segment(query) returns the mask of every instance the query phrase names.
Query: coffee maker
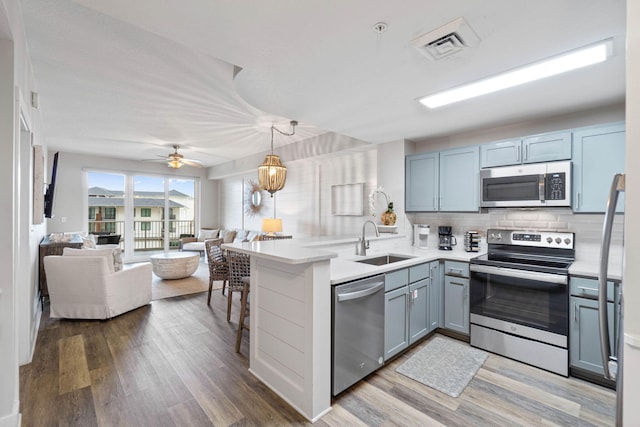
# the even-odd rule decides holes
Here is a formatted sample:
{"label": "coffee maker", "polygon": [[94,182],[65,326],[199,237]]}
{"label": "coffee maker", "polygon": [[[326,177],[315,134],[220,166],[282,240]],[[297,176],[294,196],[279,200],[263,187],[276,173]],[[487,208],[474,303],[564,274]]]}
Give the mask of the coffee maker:
{"label": "coffee maker", "polygon": [[452,250],[452,246],[455,246],[457,243],[456,237],[452,235],[452,226],[438,226],[439,238],[439,250]]}

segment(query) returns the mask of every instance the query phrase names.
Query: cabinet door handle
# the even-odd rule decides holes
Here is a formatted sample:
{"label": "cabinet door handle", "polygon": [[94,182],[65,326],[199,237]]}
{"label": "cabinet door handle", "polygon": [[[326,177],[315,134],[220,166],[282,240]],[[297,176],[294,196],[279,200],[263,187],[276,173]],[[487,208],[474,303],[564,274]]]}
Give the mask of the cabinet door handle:
{"label": "cabinet door handle", "polygon": [[577,192],[577,208],[580,208],[581,202],[581,193],[579,192]]}
{"label": "cabinet door handle", "polygon": [[437,210],[437,198],[435,195],[433,198],[433,209],[436,210]]}
{"label": "cabinet door handle", "polygon": [[577,304],[578,303],[574,302],[574,320],[577,324],[578,321],[577,310]]}
{"label": "cabinet door handle", "polygon": [[521,147],[519,146],[515,147],[517,148],[516,161],[520,162],[521,161],[520,157],[521,155]]}
{"label": "cabinet door handle", "polygon": [[525,146],[525,148],[524,161],[528,160],[528,155],[529,147],[527,143]]}

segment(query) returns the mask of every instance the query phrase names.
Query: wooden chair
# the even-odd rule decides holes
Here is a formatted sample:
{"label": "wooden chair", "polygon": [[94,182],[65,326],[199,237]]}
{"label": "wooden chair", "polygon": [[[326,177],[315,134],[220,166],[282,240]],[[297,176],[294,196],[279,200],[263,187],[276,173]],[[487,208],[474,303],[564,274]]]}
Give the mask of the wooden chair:
{"label": "wooden chair", "polygon": [[224,294],[225,288],[229,278],[229,266],[221,247],[223,240],[221,239],[209,239],[204,241],[206,250],[209,269],[209,290],[208,294],[207,305],[210,305],[213,285],[213,280],[222,280],[223,282],[222,294]]}
{"label": "wooden chair", "polygon": [[245,322],[248,312],[248,295],[250,291],[250,257],[246,254],[230,250],[227,253],[227,258],[229,265],[228,307],[227,317],[227,321],[230,321],[230,312],[233,292],[241,292],[241,310],[239,318],[236,345],[236,352],[239,352],[240,343],[243,329],[249,329]]}

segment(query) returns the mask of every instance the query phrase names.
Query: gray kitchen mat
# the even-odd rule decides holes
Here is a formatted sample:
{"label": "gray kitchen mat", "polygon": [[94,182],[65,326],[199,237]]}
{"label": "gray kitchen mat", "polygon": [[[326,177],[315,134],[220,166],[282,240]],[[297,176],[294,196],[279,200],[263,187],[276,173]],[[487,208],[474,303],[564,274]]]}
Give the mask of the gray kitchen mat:
{"label": "gray kitchen mat", "polygon": [[396,369],[397,372],[453,397],[458,397],[466,387],[488,356],[487,352],[469,346],[451,339],[435,337],[408,360]]}

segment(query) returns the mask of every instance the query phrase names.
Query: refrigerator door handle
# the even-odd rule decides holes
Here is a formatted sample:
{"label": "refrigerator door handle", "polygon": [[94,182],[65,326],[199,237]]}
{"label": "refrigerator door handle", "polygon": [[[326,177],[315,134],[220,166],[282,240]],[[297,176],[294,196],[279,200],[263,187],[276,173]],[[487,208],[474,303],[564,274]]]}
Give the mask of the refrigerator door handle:
{"label": "refrigerator door handle", "polygon": [[613,224],[618,197],[620,192],[624,191],[625,183],[625,174],[616,174],[612,183],[608,200],[603,227],[600,262],[598,304],[599,325],[601,352],[605,378],[615,380],[617,368],[610,367],[610,362],[615,362],[611,357],[608,321],[607,292],[607,285],[609,254]]}

